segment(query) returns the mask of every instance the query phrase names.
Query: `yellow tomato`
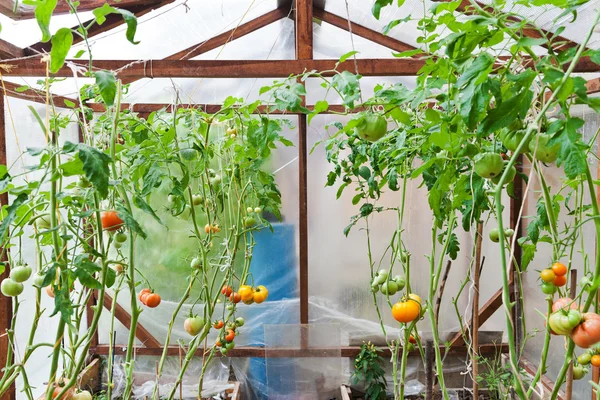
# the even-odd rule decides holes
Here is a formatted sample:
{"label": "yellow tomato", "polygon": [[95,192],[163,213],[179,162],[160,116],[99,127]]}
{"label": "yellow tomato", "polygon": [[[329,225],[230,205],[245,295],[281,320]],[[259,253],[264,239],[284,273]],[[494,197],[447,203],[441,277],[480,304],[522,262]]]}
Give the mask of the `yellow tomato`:
{"label": "yellow tomato", "polygon": [[251,286],[247,285],[243,285],[239,288],[238,292],[241,297],[242,301],[246,302],[252,299],[253,299],[254,291],[253,291]]}
{"label": "yellow tomato", "polygon": [[268,291],[266,287],[261,285],[256,288],[253,294],[253,301],[258,304],[259,304],[263,302],[267,299],[268,295]]}

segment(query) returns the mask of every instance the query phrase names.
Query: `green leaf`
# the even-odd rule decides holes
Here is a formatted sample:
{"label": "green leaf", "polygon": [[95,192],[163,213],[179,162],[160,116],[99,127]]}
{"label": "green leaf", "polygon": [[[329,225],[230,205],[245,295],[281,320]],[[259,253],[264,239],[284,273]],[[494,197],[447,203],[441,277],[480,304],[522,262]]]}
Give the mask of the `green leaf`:
{"label": "green leaf", "polygon": [[324,100],[320,100],[316,102],[314,107],[313,112],[310,113],[307,118],[308,123],[309,125],[312,119],[312,118],[318,114],[327,110],[329,106],[328,102]]}
{"label": "green leaf", "polygon": [[118,203],[117,208],[117,214],[123,221],[125,226],[132,231],[140,235],[144,240],[148,236],[139,224],[133,217],[129,211],[122,205]]}
{"label": "green leaf", "polygon": [[42,42],[46,42],[50,40],[52,36],[49,29],[50,22],[52,14],[57,4],[57,0],[45,0],[39,2],[36,6],[34,14],[39,27],[42,33]]}
{"label": "green leaf", "polygon": [[357,51],[351,51],[345,54],[340,57],[339,62],[340,64],[344,62],[349,58],[360,52]]}
{"label": "green leaf", "polygon": [[108,107],[113,106],[116,95],[116,79],[113,73],[108,71],[98,71],[93,75],[95,75],[96,83],[99,86],[100,94],[106,106]]}
{"label": "green leaf", "polygon": [[401,19],[393,20],[386,25],[381,32],[385,35],[389,35],[387,34],[395,27],[402,23],[404,23],[410,20],[411,18],[411,14],[406,17]]}
{"label": "green leaf", "polygon": [[382,8],[387,6],[393,3],[393,0],[376,0],[373,5],[371,10],[372,14],[376,19],[380,19],[380,13]]}
{"label": "green leaf", "polygon": [[123,18],[126,23],[127,27],[126,32],[126,36],[127,40],[133,44],[137,44],[140,42],[134,40],[137,28],[137,19],[135,15],[131,12],[127,10],[113,7],[109,6],[107,2],[101,7],[92,10],[98,24],[101,25],[106,21],[106,15],[111,14],[120,14]]}
{"label": "green leaf", "polygon": [[28,195],[22,192],[6,209],[6,216],[2,220],[0,224],[0,240],[4,240],[9,228],[11,223],[14,221],[17,216],[18,209],[28,200]]}
{"label": "green leaf", "polygon": [[558,153],[558,157],[556,163],[559,168],[562,164],[566,176],[570,179],[572,179],[587,172],[588,164],[586,156],[587,146],[581,140],[581,135],[578,131],[584,126],[584,120],[577,118],[571,118],[566,121],[560,120],[553,122],[548,129],[548,134],[553,135],[547,145],[551,146],[557,143],[561,145]]}
{"label": "green leaf", "polygon": [[58,72],[63,65],[73,42],[73,35],[71,29],[67,28],[60,28],[52,38],[52,45],[50,55],[50,72],[54,73]]}
{"label": "green leaf", "polygon": [[78,145],[79,152],[78,154],[79,158],[83,163],[83,169],[87,178],[95,187],[102,198],[106,198],[108,195],[109,179],[109,164],[112,160],[107,154],[97,149],[82,143]]}
{"label": "green leaf", "polygon": [[503,101],[500,105],[489,111],[487,115],[479,126],[479,132],[485,134],[489,134],[508,126],[518,117],[524,118],[527,113],[533,98],[533,93],[530,89],[525,89],[518,94],[507,100]]}
{"label": "green leaf", "polygon": [[133,202],[136,207],[150,215],[159,223],[164,226],[164,224],[149,204],[140,196],[136,194],[136,195],[133,196]]}
{"label": "green leaf", "polygon": [[531,243],[523,243],[522,245],[521,243],[522,253],[521,270],[525,272],[529,264],[533,261],[535,254],[537,250],[537,246],[535,244]]}

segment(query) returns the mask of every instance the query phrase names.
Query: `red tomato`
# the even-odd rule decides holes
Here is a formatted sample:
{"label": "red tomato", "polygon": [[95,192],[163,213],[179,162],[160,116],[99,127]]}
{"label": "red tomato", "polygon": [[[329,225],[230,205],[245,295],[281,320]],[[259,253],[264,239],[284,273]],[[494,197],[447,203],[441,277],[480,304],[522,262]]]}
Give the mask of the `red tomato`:
{"label": "red tomato", "polygon": [[558,287],[561,287],[567,284],[567,280],[566,276],[562,275],[564,276],[556,276],[554,280],[553,279],[553,284]]}
{"label": "red tomato", "polygon": [[218,321],[213,324],[213,326],[215,329],[219,329],[223,328],[224,324],[225,323],[221,320]]}
{"label": "red tomato", "polygon": [[562,276],[566,275],[567,271],[567,267],[563,264],[559,262],[555,262],[551,267],[556,276]]}
{"label": "red tomato", "polygon": [[158,306],[161,302],[161,296],[156,293],[150,293],[145,296],[144,301],[145,299],[145,305],[149,307],[150,308],[154,308]]}
{"label": "red tomato", "polygon": [[230,329],[229,331],[228,329],[226,336],[225,335],[225,340],[229,342],[233,341],[235,337],[235,331]]}
{"label": "red tomato", "polygon": [[571,334],[572,339],[576,345],[582,348],[588,348],[599,342],[600,342],[600,315],[593,313],[583,313],[583,322],[576,327],[574,329]]}
{"label": "red tomato", "polygon": [[111,231],[115,231],[119,229],[119,228],[123,226],[123,220],[118,216],[116,211],[110,210],[111,211],[101,212],[101,222],[103,230]]}
{"label": "red tomato", "polygon": [[230,296],[229,295],[229,300],[232,302],[237,304],[238,303],[241,301],[241,295],[237,292],[232,292]]}
{"label": "red tomato", "polygon": [[561,298],[555,301],[552,306],[552,311],[555,312],[562,308],[562,309],[566,311],[569,309],[578,309],[578,303],[569,298],[565,297],[566,298]]}
{"label": "red tomato", "polygon": [[233,291],[232,287],[228,285],[224,285],[221,291],[222,294],[228,297],[230,296]]}

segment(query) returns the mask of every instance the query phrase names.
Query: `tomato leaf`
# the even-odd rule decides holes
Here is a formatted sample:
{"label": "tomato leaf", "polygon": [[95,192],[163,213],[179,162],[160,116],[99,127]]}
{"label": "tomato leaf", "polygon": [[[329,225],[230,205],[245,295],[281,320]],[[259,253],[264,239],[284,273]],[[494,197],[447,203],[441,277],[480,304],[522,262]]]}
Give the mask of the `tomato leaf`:
{"label": "tomato leaf", "polygon": [[533,93],[530,89],[525,89],[514,96],[507,100],[503,101],[500,105],[489,111],[487,115],[479,126],[478,133],[481,134],[489,134],[508,126],[518,117],[522,118],[527,114],[533,98]]}
{"label": "tomato leaf", "polygon": [[113,106],[116,95],[116,79],[113,73],[108,71],[98,71],[94,73],[97,84],[99,88],[100,94],[106,106],[108,107]]}
{"label": "tomato leaf", "polygon": [[102,198],[106,198],[108,195],[109,179],[109,165],[113,160],[105,153],[95,148],[85,144],[81,143],[77,145],[79,159],[83,162],[83,169],[87,178],[95,187]]}
{"label": "tomato leaf", "polygon": [[386,25],[382,30],[383,35],[388,35],[391,30],[395,27],[410,20],[411,19],[411,15],[409,15],[405,17],[405,18],[393,20]]}
{"label": "tomato leaf", "polygon": [[117,208],[117,215],[123,220],[124,224],[127,228],[140,235],[144,239],[146,239],[147,235],[145,232],[129,211],[122,205],[118,203]]}
{"label": "tomato leaf", "polygon": [[131,12],[127,10],[113,7],[109,6],[107,2],[101,7],[92,10],[98,24],[101,25],[106,21],[106,15],[113,14],[120,14],[123,18],[126,23],[127,27],[126,32],[126,37],[128,41],[135,45],[140,42],[134,40],[137,28],[137,19],[135,15]]}
{"label": "tomato leaf", "polygon": [[0,224],[0,239],[4,239],[6,235],[11,224],[15,219],[21,206],[27,202],[28,194],[23,193],[18,195],[12,203],[8,206],[2,212],[6,214],[2,220]]}
{"label": "tomato leaf", "polygon": [[52,36],[49,29],[50,22],[52,14],[57,4],[57,0],[45,0],[37,3],[34,14],[39,27],[42,33],[42,42],[46,42],[50,40]]}
{"label": "tomato leaf", "polygon": [[360,52],[353,50],[355,51],[351,51],[341,56],[338,62],[340,64],[344,62],[349,58]]}
{"label": "tomato leaf", "polygon": [[136,207],[150,215],[159,223],[162,225],[164,225],[163,221],[161,220],[149,204],[140,196],[136,194],[136,195],[133,196],[133,202]]}
{"label": "tomato leaf", "polygon": [[577,131],[582,128],[584,124],[583,120],[579,118],[570,118],[565,121],[561,120],[556,121],[551,124],[547,132],[553,136],[548,143],[550,146],[559,143],[560,148],[556,164],[560,167],[562,165],[566,176],[571,179],[586,173],[588,166],[586,155],[587,147],[581,140],[581,134]]}
{"label": "tomato leaf", "polygon": [[64,64],[65,60],[72,45],[73,41],[73,35],[71,29],[67,28],[60,28],[55,34],[52,38],[52,45],[50,55],[50,73],[57,73]]}
{"label": "tomato leaf", "polygon": [[373,5],[371,10],[372,14],[375,18],[379,20],[380,18],[381,9],[393,3],[393,0],[376,0]]}

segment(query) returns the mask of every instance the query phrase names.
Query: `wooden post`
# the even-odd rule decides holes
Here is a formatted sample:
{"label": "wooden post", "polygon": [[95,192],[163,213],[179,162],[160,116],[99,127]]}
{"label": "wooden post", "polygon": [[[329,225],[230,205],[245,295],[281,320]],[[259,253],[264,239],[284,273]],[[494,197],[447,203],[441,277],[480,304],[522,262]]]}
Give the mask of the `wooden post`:
{"label": "wooden post", "polygon": [[[6,332],[10,327],[13,315],[12,310],[12,298],[0,295],[0,369],[4,368],[7,361],[6,357],[8,349],[10,345]],[[5,114],[4,110],[5,96],[0,94],[0,164],[7,165],[6,135],[5,122]],[[15,393],[14,386],[6,393],[0,397],[0,400],[15,400]],[[8,204],[8,192],[0,194],[0,207],[4,206]],[[6,270],[0,276],[0,281],[9,276],[9,269],[7,265]],[[7,253],[5,254],[2,261],[8,261]],[[4,375],[0,371],[0,376]]]}
{"label": "wooden post", "polygon": [[[523,335],[522,322],[522,305],[520,293],[520,285],[518,284],[520,277],[516,278],[515,276],[517,273],[512,261],[510,270],[511,290],[515,306],[513,307],[512,316],[515,328],[514,332],[516,348],[521,349]],[[523,197],[523,180],[518,173],[513,181],[514,189],[514,196],[510,197],[510,211],[509,215],[510,221],[510,228],[514,229],[515,233],[512,239],[522,237],[522,226],[519,215]],[[513,256],[515,262],[520,265],[521,263],[521,246],[515,243]],[[519,155],[515,167],[519,173],[523,171],[523,155]]]}
{"label": "wooden post", "polygon": [[434,358],[433,343],[431,340],[427,340],[425,344],[425,391],[425,398],[428,400],[433,399],[434,390],[435,382],[433,370]]}
{"label": "wooden post", "polygon": [[[307,120],[306,115],[298,115],[298,131],[299,137],[298,141],[299,155],[299,239],[300,299],[300,324],[307,324],[309,320],[308,305],[308,258],[307,183]],[[312,0],[296,0],[295,14],[296,44],[296,60],[311,60],[313,56],[313,40],[312,21],[313,11]]]}
{"label": "wooden post", "polygon": [[477,226],[476,237],[475,260],[474,264],[473,279],[474,290],[473,295],[471,336],[472,360],[473,382],[472,386],[473,394],[473,399],[476,400],[479,398],[479,388],[477,380],[478,372],[478,366],[479,344],[478,340],[479,326],[479,289],[480,285],[482,241],[483,229],[483,222],[478,222]]}

